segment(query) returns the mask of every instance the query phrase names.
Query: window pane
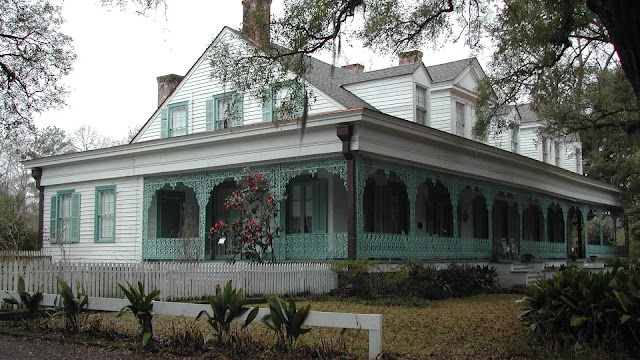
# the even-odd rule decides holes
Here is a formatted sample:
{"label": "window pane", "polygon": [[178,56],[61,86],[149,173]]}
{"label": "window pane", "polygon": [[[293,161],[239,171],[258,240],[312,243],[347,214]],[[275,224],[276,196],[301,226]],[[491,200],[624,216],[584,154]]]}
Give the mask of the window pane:
{"label": "window pane", "polygon": [[171,136],[186,135],[187,117],[186,106],[178,106],[180,107],[175,107],[171,109],[170,118],[169,120],[170,122],[169,126],[171,131]]}
{"label": "window pane", "polygon": [[59,208],[60,212],[59,219],[59,230],[60,232],[59,237],[63,240],[70,240],[71,219],[72,194],[66,194],[59,196]]}
{"label": "window pane", "polygon": [[104,239],[113,238],[114,234],[115,215],[115,209],[114,205],[115,201],[115,194],[114,190],[105,190],[99,191],[98,224],[99,238]]}
{"label": "window pane", "polygon": [[460,136],[464,136],[465,134],[465,126],[466,122],[465,115],[465,104],[457,102],[456,103],[456,134]]}

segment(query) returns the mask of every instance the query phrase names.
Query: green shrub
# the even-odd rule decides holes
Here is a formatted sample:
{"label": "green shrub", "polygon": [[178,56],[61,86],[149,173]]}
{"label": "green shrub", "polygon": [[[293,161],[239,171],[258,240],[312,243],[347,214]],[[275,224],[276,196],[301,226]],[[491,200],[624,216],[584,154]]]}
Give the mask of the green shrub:
{"label": "green shrub", "polygon": [[[243,294],[241,289],[236,290],[232,288],[232,283],[230,280],[226,285],[223,292],[218,284],[216,287],[216,295],[209,298],[210,305],[212,309],[212,316],[205,311],[201,311],[196,318],[196,321],[203,316],[207,316],[209,324],[215,331],[218,346],[229,342],[229,337],[231,325],[233,319],[245,313],[249,308],[245,306],[247,301]],[[243,327],[245,327],[253,321],[257,315],[259,308],[255,307],[248,315]]]}
{"label": "green shrub", "polygon": [[38,291],[33,294],[29,294],[25,289],[24,279],[21,275],[18,279],[18,287],[17,292],[20,300],[11,297],[2,299],[4,303],[16,306],[16,317],[26,321],[35,318],[40,312],[39,306],[43,298],[42,292]]}
{"label": "green shrub", "polygon": [[338,274],[338,287],[344,294],[349,296],[368,297],[372,296],[372,291],[370,273],[371,269],[378,263],[368,261],[358,260],[346,260],[332,264],[332,270]]}
{"label": "green shrub", "polygon": [[521,300],[525,305],[525,310],[519,315],[529,327],[532,336],[550,349],[561,351],[578,347],[613,349],[623,349],[630,352],[640,349],[638,338],[640,331],[638,319],[640,311],[640,280],[636,273],[617,268],[609,272],[594,273],[574,267],[560,269],[554,278],[541,281],[529,289],[528,295]]}
{"label": "green shrub", "polygon": [[78,322],[78,315],[82,312],[84,307],[88,304],[88,297],[83,288],[81,292],[79,283],[76,284],[76,296],[70,286],[59,277],[57,279],[57,291],[61,300],[60,309],[55,315],[64,315],[66,320],[65,324],[66,330],[76,333],[79,329]]}
{"label": "green shrub", "polygon": [[122,316],[124,313],[131,312],[137,320],[141,327],[142,346],[147,346],[153,336],[153,313],[152,315],[153,305],[152,301],[156,299],[160,293],[160,290],[155,290],[150,293],[145,295],[144,286],[141,282],[138,282],[138,289],[127,282],[128,289],[118,283],[118,285],[124,293],[131,304],[122,308],[119,313],[118,317]]}
{"label": "green shrub", "polygon": [[290,299],[288,304],[278,297],[273,297],[268,300],[270,313],[264,316],[262,320],[267,326],[277,334],[278,338],[277,345],[282,349],[292,349],[299,337],[312,329],[308,328],[301,328],[308,315],[310,310],[310,305],[297,309],[294,299]]}

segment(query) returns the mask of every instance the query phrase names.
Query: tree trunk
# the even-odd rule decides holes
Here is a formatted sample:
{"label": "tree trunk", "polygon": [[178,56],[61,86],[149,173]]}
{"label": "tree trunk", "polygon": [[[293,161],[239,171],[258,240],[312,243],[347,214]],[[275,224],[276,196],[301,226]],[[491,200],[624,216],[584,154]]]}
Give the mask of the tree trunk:
{"label": "tree trunk", "polygon": [[[587,0],[587,7],[598,16],[601,22],[607,30],[616,51],[620,59],[622,68],[626,76],[629,80],[634,90],[639,108],[640,108],[640,20],[638,16],[640,13],[640,1],[636,0]],[[627,130],[629,132],[636,132],[640,131],[640,118],[639,121],[630,126]]]}

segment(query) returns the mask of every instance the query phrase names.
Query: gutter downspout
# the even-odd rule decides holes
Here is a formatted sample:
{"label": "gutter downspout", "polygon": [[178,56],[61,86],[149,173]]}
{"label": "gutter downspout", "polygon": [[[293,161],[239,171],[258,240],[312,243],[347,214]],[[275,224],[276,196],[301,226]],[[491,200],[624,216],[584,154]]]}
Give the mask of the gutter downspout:
{"label": "gutter downspout", "polygon": [[355,158],[356,152],[351,149],[350,143],[353,133],[353,128],[352,124],[345,123],[337,125],[336,130],[337,135],[342,142],[342,153],[346,161],[347,169],[347,220],[348,250],[348,259],[352,260],[356,260],[356,213],[355,194],[356,190],[355,177],[356,172],[355,163]]}
{"label": "gutter downspout", "polygon": [[39,191],[38,224],[38,234],[39,248],[42,249],[43,245],[43,235],[44,213],[44,187],[41,185],[42,169],[37,167],[32,169],[31,174],[35,181],[36,187]]}

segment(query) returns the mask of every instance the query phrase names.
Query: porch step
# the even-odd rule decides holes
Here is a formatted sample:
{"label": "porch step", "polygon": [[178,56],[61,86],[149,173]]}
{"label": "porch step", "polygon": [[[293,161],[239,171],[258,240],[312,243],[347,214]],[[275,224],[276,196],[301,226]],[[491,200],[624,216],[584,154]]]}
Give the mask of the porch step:
{"label": "porch step", "polygon": [[526,274],[526,277],[525,282],[526,286],[530,286],[535,285],[538,281],[539,280],[543,280],[546,276],[540,272],[530,272]]}

